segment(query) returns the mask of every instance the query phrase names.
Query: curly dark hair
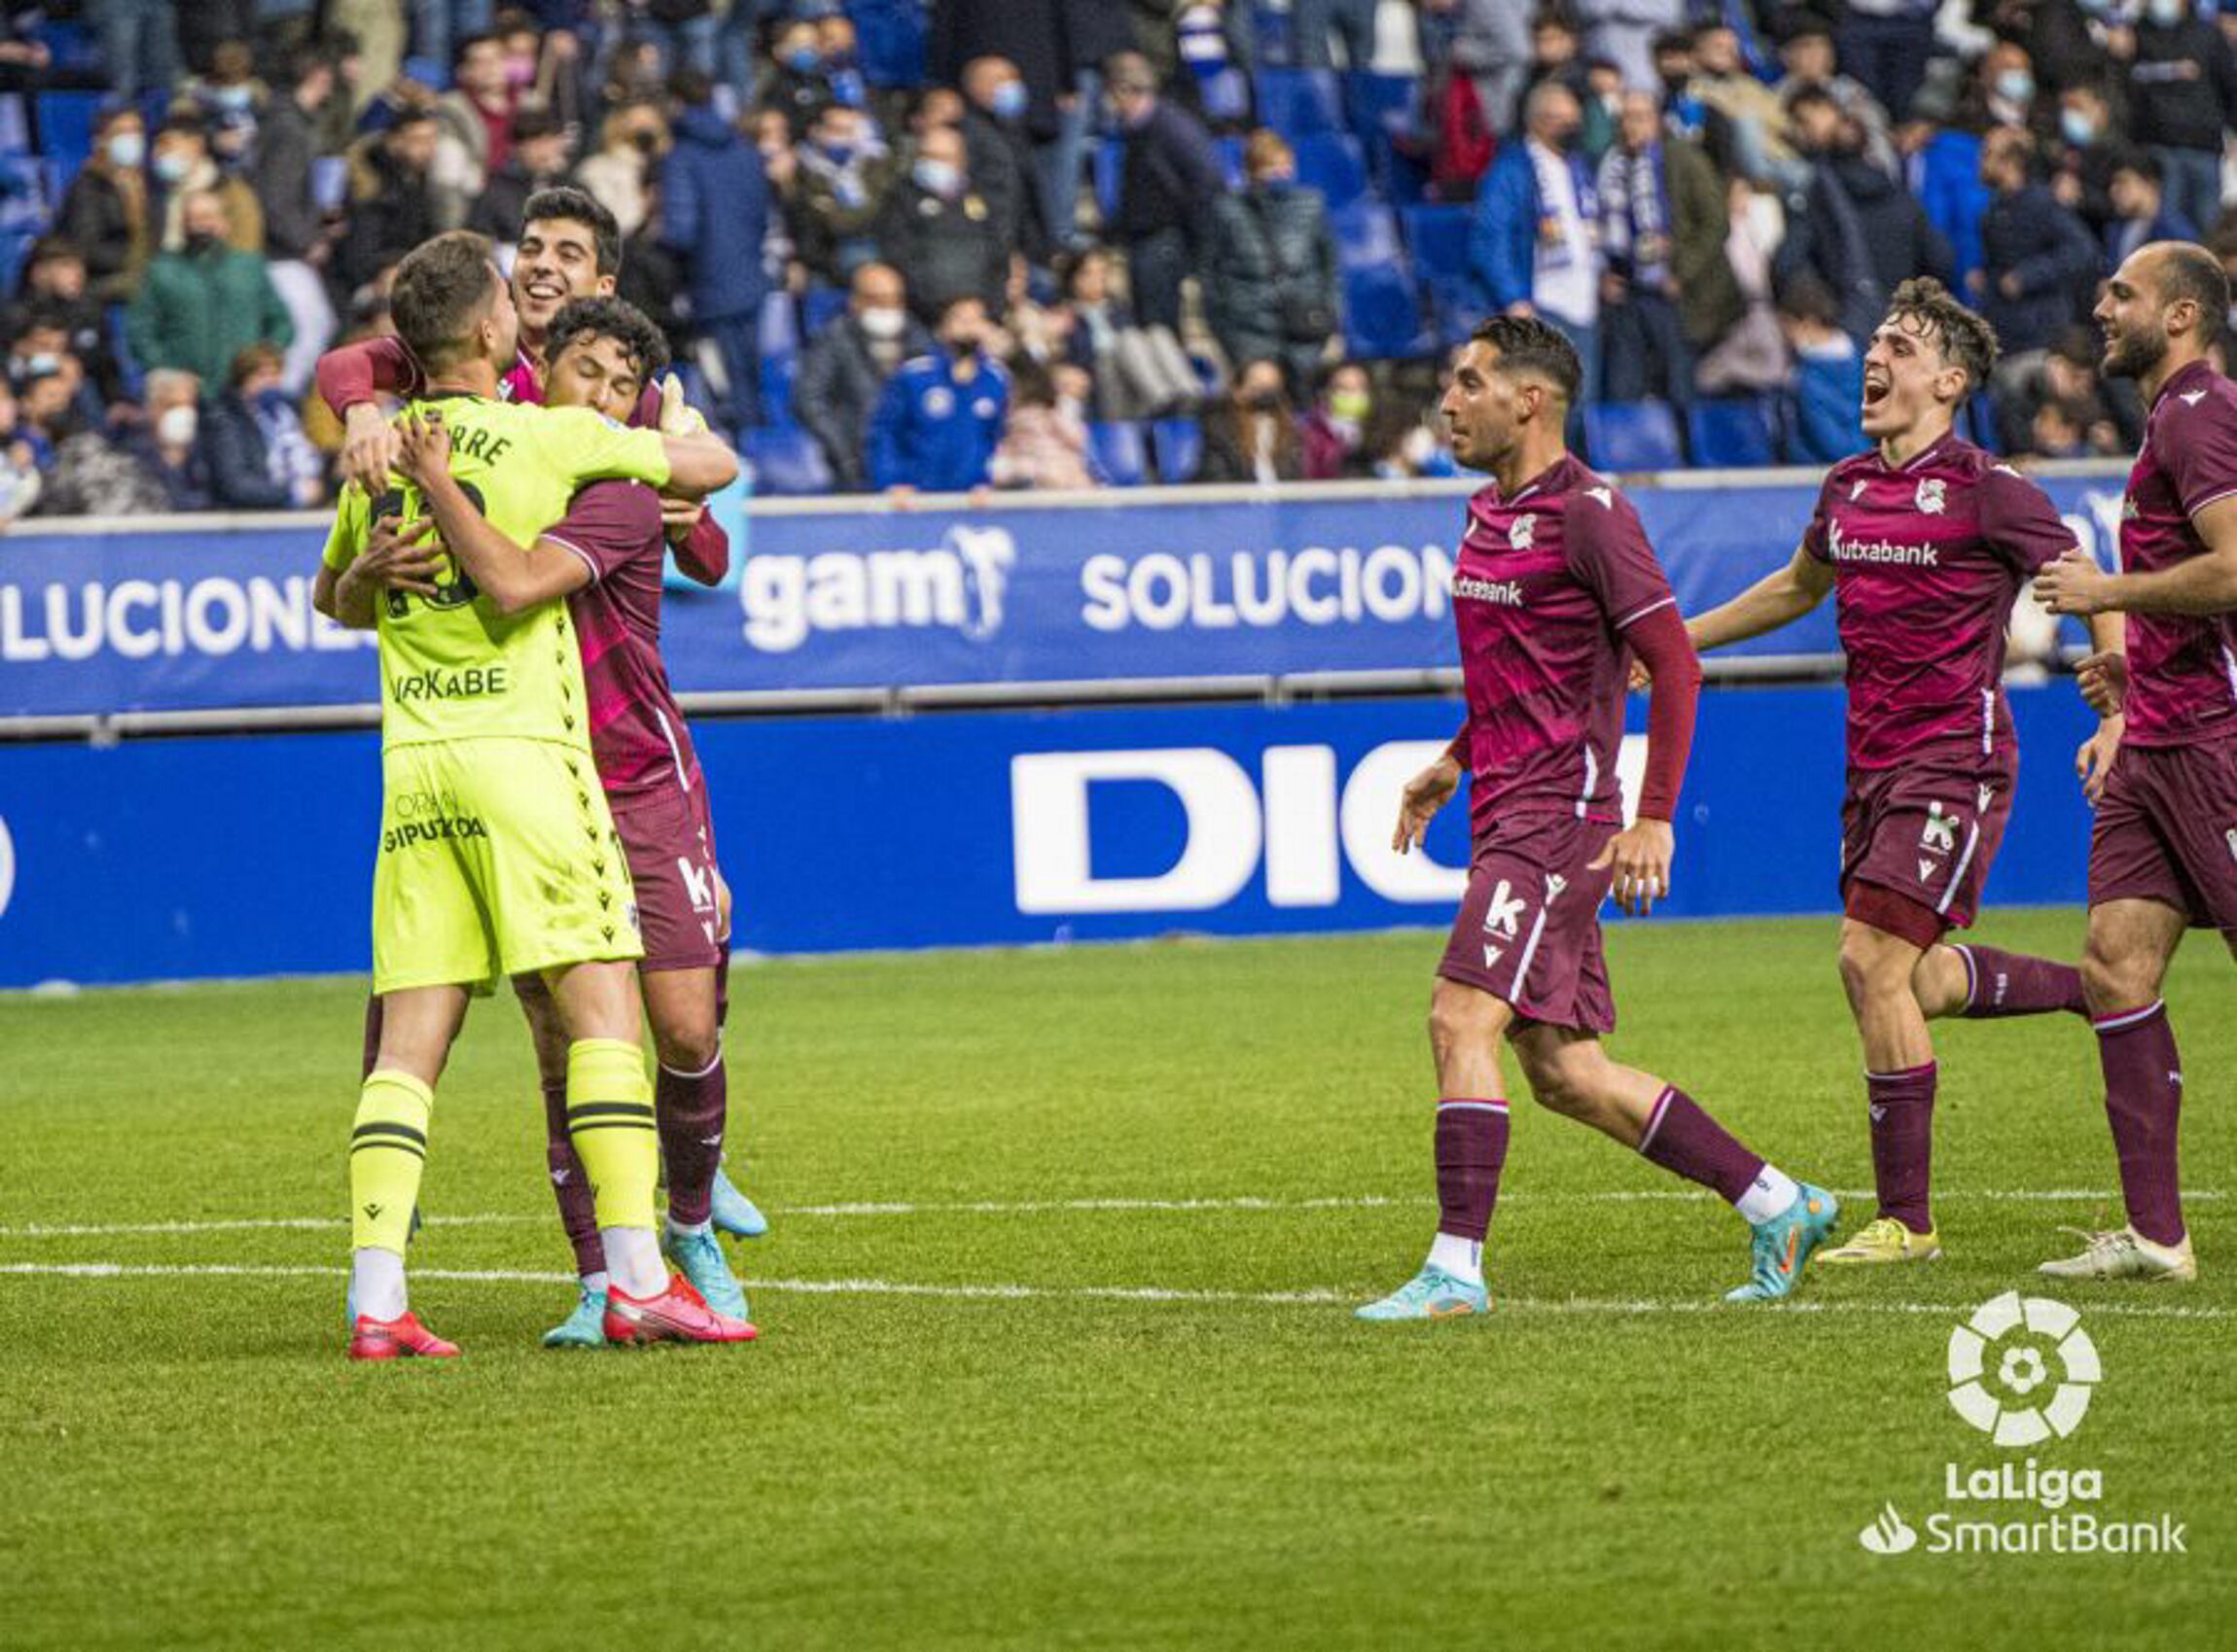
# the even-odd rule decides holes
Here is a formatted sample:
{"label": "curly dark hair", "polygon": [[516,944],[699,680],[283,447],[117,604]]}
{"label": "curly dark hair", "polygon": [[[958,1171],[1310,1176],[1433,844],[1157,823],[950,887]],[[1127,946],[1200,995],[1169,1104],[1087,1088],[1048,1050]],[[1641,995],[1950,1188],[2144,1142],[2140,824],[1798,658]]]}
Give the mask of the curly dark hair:
{"label": "curly dark hair", "polygon": [[668,368],[671,357],[662,332],[638,308],[615,297],[594,297],[570,300],[556,315],[548,333],[546,361],[554,363],[567,348],[585,339],[610,338],[619,343],[640,374],[641,382],[649,384]]}
{"label": "curly dark hair", "polygon": [[1499,370],[1532,372],[1549,380],[1558,391],[1565,405],[1575,405],[1582,389],[1582,366],[1575,345],[1558,329],[1538,318],[1503,315],[1484,321],[1471,334],[1472,341],[1486,344],[1499,351]]}
{"label": "curly dark hair", "polygon": [[1994,330],[1985,319],[1963,303],[1938,281],[1928,276],[1904,280],[1893,294],[1888,314],[1890,320],[1914,323],[1913,331],[1933,336],[1943,361],[1967,373],[1967,396],[1984,389],[1999,358],[2000,348]]}

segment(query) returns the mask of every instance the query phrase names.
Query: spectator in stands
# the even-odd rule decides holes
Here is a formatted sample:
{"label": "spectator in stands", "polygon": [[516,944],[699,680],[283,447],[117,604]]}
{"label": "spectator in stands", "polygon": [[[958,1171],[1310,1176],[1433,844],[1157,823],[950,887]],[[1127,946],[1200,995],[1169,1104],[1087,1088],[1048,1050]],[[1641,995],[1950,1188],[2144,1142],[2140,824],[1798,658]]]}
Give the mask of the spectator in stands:
{"label": "spectator in stands", "polygon": [[1120,124],[1124,149],[1118,193],[1110,231],[1125,251],[1134,308],[1144,325],[1181,330],[1184,281],[1201,263],[1203,229],[1211,215],[1207,208],[1225,193],[1225,178],[1216,151],[1201,124],[1160,96],[1146,57],[1130,53],[1114,57],[1108,71],[1111,99]]}
{"label": "spectator in stands", "polygon": [[797,17],[780,27],[772,43],[770,64],[753,94],[752,105],[756,112],[774,110],[783,114],[795,142],[805,137],[819,115],[836,100],[829,72],[819,46],[816,22]]}
{"label": "spectator in stands", "polygon": [[1657,84],[1651,48],[1654,35],[1679,27],[1687,20],[1685,0],[1575,0],[1577,14],[1585,30],[1585,49],[1589,56],[1612,63],[1620,74],[1619,87],[1646,88]]}
{"label": "spectator in stands", "polygon": [[1693,351],[1713,344],[1740,316],[1744,304],[1723,250],[1729,228],[1722,185],[1703,155],[1686,139],[1663,139],[1659,100],[1649,90],[1624,94],[1617,145],[1603,161],[1597,185],[1606,269],[1602,277],[1605,388],[1609,401],[1629,402],[1656,396],[1683,412],[1693,400]]}
{"label": "spectator in stands", "polygon": [[2203,239],[2196,226],[2165,202],[2160,158],[2148,152],[2129,151],[2113,166],[2108,194],[2116,216],[2106,232],[2104,269],[2109,275],[2137,248],[2150,241],[2172,239],[2193,241]]}
{"label": "spectator in stands", "polygon": [[147,374],[143,397],[144,420],[121,438],[119,444],[136,459],[162,488],[169,510],[182,513],[210,510],[213,501],[210,465],[199,439],[199,384],[192,373],[171,369],[158,369]]}
{"label": "spectator in stands", "polygon": [[191,193],[205,192],[219,193],[226,207],[229,244],[240,251],[261,255],[265,244],[264,212],[251,182],[222,167],[211,150],[208,125],[197,114],[176,108],[158,131],[152,150],[151,168],[159,190],[153,221],[160,223],[160,247],[172,251],[179,247],[185,235],[183,203]]}
{"label": "spectator in stands", "polygon": [[2015,384],[1999,405],[2000,435],[2009,449],[2055,457],[2122,452],[2133,446],[2107,404],[2097,370],[2101,347],[2094,328],[2077,325],[2059,335],[2045,352],[2040,371]]}
{"label": "spectator in stands", "polygon": [[18,293],[6,320],[6,336],[12,341],[35,326],[52,327],[61,334],[64,348],[79,358],[105,404],[126,399],[123,373],[110,343],[104,308],[89,292],[89,274],[83,256],[72,242],[50,234],[34,242],[28,252]]}
{"label": "spectator in stands", "polygon": [[658,104],[646,99],[620,104],[601,123],[601,149],[578,164],[575,182],[613,213],[624,240],[634,235],[651,215],[650,189],[669,143],[666,116]]}
{"label": "spectator in stands", "polygon": [[1011,362],[1011,405],[1003,435],[989,466],[989,476],[995,487],[1032,490],[1085,489],[1097,484],[1089,460],[1087,432],[1078,406],[1063,406],[1053,371],[1027,357]]}
{"label": "spectator in stands", "polygon": [[1323,368],[1316,376],[1314,404],[1299,430],[1300,469],[1304,480],[1364,479],[1375,475],[1375,456],[1367,443],[1377,409],[1373,382],[1365,365],[1342,361]]}
{"label": "spectator in stands", "polygon": [[1046,222],[1060,247],[1077,253],[1089,243],[1078,225],[1082,180],[1091,129],[1101,121],[1104,108],[1104,67],[1113,57],[1138,46],[1134,24],[1124,9],[1102,0],[1059,0],[1063,53],[1056,66],[1055,133],[1045,139],[1037,102],[1028,115],[1029,129],[1035,133]]}
{"label": "spectator in stands", "polygon": [[1857,339],[1843,326],[1843,307],[1830,288],[1818,275],[1805,271],[1791,279],[1781,299],[1780,319],[1796,361],[1787,457],[1795,464],[1829,465],[1858,451],[1864,444],[1861,423],[1863,360]]}
{"label": "spectator in stands", "polygon": [[0,527],[31,511],[36,507],[44,479],[30,442],[24,439],[17,397],[5,378],[0,378]]}
{"label": "spectator in stands", "polygon": [[169,510],[168,496],[156,476],[122,445],[89,424],[76,404],[83,377],[75,358],[64,355],[52,369],[35,374],[21,392],[23,434],[35,451],[41,452],[45,477],[38,508],[41,515],[104,516],[159,514]]}
{"label": "spectator in stands", "polygon": [[260,131],[253,184],[265,212],[266,252],[270,277],[289,312],[295,330],[285,368],[286,382],[299,393],[308,382],[317,359],[333,336],[337,320],[321,268],[331,255],[333,236],[316,197],[312,170],[320,153],[319,117],[338,87],[337,63],[328,52],[300,49],[289,56],[284,92],[270,99]]}
{"label": "spectator in stands", "polygon": [[520,106],[519,89],[512,84],[503,38],[493,32],[470,35],[458,44],[453,69],[453,88],[435,104],[440,134],[431,181],[440,225],[445,228],[463,226],[490,177],[511,158],[513,122]]}
{"label": "spectator in stands", "polygon": [[2057,201],[2078,215],[2092,233],[2102,239],[2111,232],[2115,214],[2111,197],[2112,173],[2125,152],[2116,139],[2112,104],[2103,84],[2085,79],[2067,86],[2059,96],[2059,135],[2050,184]]}
{"label": "spectator in stands", "polygon": [[1530,45],[1528,9],[1509,0],[1418,0],[1421,53],[1431,79],[1455,72],[1469,83],[1476,112],[1491,133],[1511,130],[1525,87]]}
{"label": "spectator in stands", "polygon": [[1318,191],[1296,185],[1295,154],[1279,134],[1263,128],[1253,134],[1246,148],[1246,189],[1214,202],[1212,230],[1207,245],[1203,296],[1210,329],[1230,362],[1277,359],[1294,388],[1308,386],[1332,338],[1341,332],[1339,269],[1335,242],[1324,198]]}
{"label": "spectator in stands", "polygon": [[1292,49],[1296,62],[1301,67],[1326,69],[1335,65],[1334,47],[1340,43],[1346,66],[1355,70],[1370,68],[1373,59],[1379,0],[1294,0],[1291,9]]}
{"label": "spectator in stands", "polygon": [[857,266],[878,256],[876,230],[900,175],[900,160],[887,147],[870,118],[863,111],[834,103],[819,114],[798,153],[798,170],[786,203],[786,219],[794,239],[796,256],[815,279],[832,284],[845,283]]}
{"label": "spectator in stands", "polygon": [[1866,158],[1892,173],[1898,171],[1898,158],[1891,139],[1889,114],[1860,80],[1838,72],[1832,25],[1806,12],[1789,30],[1780,47],[1780,60],[1787,73],[1772,89],[1783,106],[1804,87],[1818,87],[1831,94],[1846,116],[1859,124],[1864,134]]}
{"label": "spectator in stands", "polygon": [[928,355],[936,348],[930,334],[908,312],[905,281],[899,269],[881,263],[867,263],[854,271],[847,313],[810,341],[802,357],[794,393],[796,414],[822,448],[837,493],[862,493],[868,486],[867,449],[871,419],[888,383],[905,361]]}
{"label": "spectator in stands", "polygon": [[869,442],[869,478],[875,489],[948,492],[974,489],[987,484],[990,464],[1006,424],[1010,394],[1006,369],[983,347],[994,327],[983,302],[974,296],[951,298],[939,314],[934,352],[905,362],[886,385],[872,417]]}
{"label": "spectator in stands", "polygon": [[2131,140],[2150,147],[2162,163],[2168,206],[2181,216],[2210,231],[2220,219],[2222,207],[2221,162],[2229,130],[2237,124],[2237,67],[2229,41],[2214,22],[2199,17],[2190,0],[2147,0],[2143,18],[2132,29],[2115,28],[2108,35],[2108,49],[2126,65]]}
{"label": "spectator in stands", "polygon": [[419,108],[403,112],[385,133],[363,140],[351,150],[347,223],[334,259],[335,272],[344,299],[354,296],[416,246],[439,233],[429,179],[439,137],[433,115]]}
{"label": "spectator in stands", "polygon": [[911,301],[918,316],[930,325],[958,298],[976,297],[989,316],[1000,314],[1008,283],[1011,250],[998,229],[992,208],[969,184],[965,142],[958,129],[941,125],[923,132],[905,175],[893,186],[877,228],[876,242],[882,260],[909,272]]}
{"label": "spectator in stands", "polygon": [[1982,224],[1984,264],[1974,286],[1980,311],[1996,331],[2003,350],[1994,385],[2001,398],[2013,382],[2038,370],[2046,347],[2087,308],[2102,256],[2078,219],[2059,204],[2040,178],[2034,140],[2024,129],[1999,128],[1983,140],[1982,178],[1994,194]]}
{"label": "spectator in stands", "polygon": [[678,107],[673,128],[675,142],[662,173],[662,240],[681,259],[688,286],[693,330],[716,345],[728,381],[727,422],[734,433],[760,422],[759,317],[769,283],[763,257],[769,227],[769,186],[761,157],[712,107],[713,87],[707,76],[686,68],[670,82]]}
{"label": "spectator in stands", "polygon": [[135,357],[146,368],[172,367],[195,373],[205,388],[224,383],[234,357],[252,343],[285,345],[293,337],[293,323],[269,278],[263,257],[227,246],[228,207],[222,196],[207,191],[188,194],[182,204],[184,237],[180,250],[159,255],[128,316],[127,329]]}
{"label": "spectator in stands", "polygon": [[1259,360],[1242,365],[1226,397],[1209,412],[1203,424],[1203,447],[1194,480],[1200,483],[1273,483],[1298,480],[1302,474],[1302,453],[1295,410],[1286,392],[1283,369],[1273,360]]}
{"label": "spectator in stands", "polygon": [[1034,151],[1024,125],[1031,96],[1015,66],[1001,56],[981,56],[965,65],[961,88],[967,105],[961,124],[971,188],[984,202],[1005,247],[1022,253],[1030,264],[1046,265],[1054,247],[1036,173]]}
{"label": "spectator in stands", "polygon": [[1194,368],[1172,329],[1141,327],[1131,310],[1113,291],[1113,262],[1107,253],[1092,247],[1075,257],[1064,273],[1063,298],[1074,321],[1066,343],[1068,361],[1089,372],[1097,416],[1105,421],[1168,416],[1193,408],[1203,390]]}
{"label": "spectator in stands", "polygon": [[1838,36],[1839,57],[1846,71],[1864,84],[1882,106],[1898,121],[1904,119],[1926,76],[1935,49],[1935,18],[1940,0],[1846,0]]}
{"label": "spectator in stands", "polygon": [[119,104],[110,108],[96,125],[92,150],[66,192],[55,226],[85,256],[95,298],[105,302],[126,302],[135,293],[153,249],[148,193],[143,167],[146,159],[145,125],[136,107]]}
{"label": "spectator in stands", "polygon": [[[1737,31],[1719,23],[1701,28],[1691,37],[1692,75],[1687,84],[1689,96],[1723,119],[1724,125],[1703,135],[1721,169],[1791,192],[1806,188],[1810,169],[1793,146],[1788,107],[1748,67]],[[1719,146],[1727,140],[1731,147],[1728,155]]]}
{"label": "spectator in stands", "polygon": [[1988,126],[2032,129],[2035,124],[2039,88],[2029,52],[2015,41],[1999,41],[1981,56],[1975,67],[1974,91],[1984,125]]}
{"label": "spectator in stands", "polygon": [[1546,82],[1533,88],[1525,99],[1523,139],[1504,146],[1484,180],[1470,237],[1470,262],[1484,306],[1498,313],[1540,316],[1561,331],[1578,350],[1583,369],[1581,403],[1598,399],[1600,259],[1592,182],[1576,148],[1581,123],[1578,101],[1565,86]]}
{"label": "spectator in stands", "polygon": [[1524,87],[1524,93],[1551,81],[1565,87],[1582,103],[1589,93],[1588,63],[1583,53],[1580,25],[1569,11],[1557,4],[1542,7],[1530,20],[1530,59]]}
{"label": "spectator in stands", "polygon": [[1812,163],[1808,186],[1800,200],[1790,203],[1789,229],[1775,266],[1782,285],[1801,268],[1813,270],[1836,296],[1844,328],[1861,343],[1879,326],[1894,289],[1914,274],[1929,274],[1947,283],[1954,278],[1950,247],[1900,183],[1864,158],[1863,131],[1827,90],[1812,87],[1796,92],[1791,107],[1796,148]]}
{"label": "spectator in stands", "polygon": [[1252,109],[1252,89],[1249,78],[1251,15],[1248,3],[1229,7],[1221,0],[1176,0],[1173,9],[1173,37],[1177,59],[1175,92],[1194,117],[1214,132],[1235,132],[1249,127]]}
{"label": "spectator in stands", "polygon": [[168,90],[180,77],[180,64],[175,17],[175,0],[89,0],[86,17],[101,32],[102,57],[112,90],[120,99],[132,100],[143,90]]}
{"label": "spectator in stands", "polygon": [[231,366],[225,393],[209,404],[204,415],[202,440],[209,462],[212,488],[217,504],[238,510],[308,509],[324,502],[324,465],[282,383],[280,352],[265,344],[242,349]]}
{"label": "spectator in stands", "polygon": [[518,233],[526,202],[533,193],[567,182],[571,141],[566,127],[550,110],[525,108],[512,120],[510,154],[504,163],[493,170],[468,215],[467,227],[486,236],[501,247],[511,247]]}

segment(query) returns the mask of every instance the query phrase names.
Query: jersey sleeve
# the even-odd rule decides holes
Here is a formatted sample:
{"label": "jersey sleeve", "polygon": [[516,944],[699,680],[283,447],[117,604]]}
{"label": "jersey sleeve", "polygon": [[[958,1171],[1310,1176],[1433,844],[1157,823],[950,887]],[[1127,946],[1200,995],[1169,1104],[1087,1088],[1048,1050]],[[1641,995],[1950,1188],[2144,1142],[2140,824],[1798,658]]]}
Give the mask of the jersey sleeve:
{"label": "jersey sleeve", "polygon": [[2193,516],[2216,502],[2237,494],[2237,403],[2210,393],[2193,405],[2175,395],[2163,401],[2161,415],[2152,421],[2150,440],[2156,458],[2171,480],[2185,514]]}
{"label": "jersey sleeve", "polygon": [[2077,545],[2076,537],[2042,489],[2001,463],[1984,472],[1980,482],[1979,531],[1991,553],[2028,578]]}
{"label": "jersey sleeve", "polygon": [[353,483],[344,488],[339,498],[335,518],[322,557],[324,566],[337,573],[344,572],[366,546],[370,525],[368,498],[361,488]]}
{"label": "jersey sleeve", "polygon": [[670,475],[663,438],[657,430],[629,429],[587,409],[578,407],[547,409],[537,430],[538,442],[552,462],[578,483],[604,478],[637,480],[657,488],[666,484]]}
{"label": "jersey sleeve", "polygon": [[1621,630],[1650,614],[1676,604],[1666,576],[1647,541],[1644,528],[1630,504],[1607,488],[1580,492],[1571,498],[1565,511],[1563,544],[1573,575],[1593,593],[1613,629]]}
{"label": "jersey sleeve", "polygon": [[1829,473],[1823,483],[1810,519],[1802,533],[1801,549],[1814,560],[1830,566],[1831,560],[1828,538],[1829,505],[1835,483],[1834,474]]}
{"label": "jersey sleeve", "polygon": [[657,496],[648,487],[627,480],[601,480],[590,483],[575,495],[566,517],[538,537],[579,556],[590,571],[592,584],[603,580],[660,541],[661,517]]}
{"label": "jersey sleeve", "polygon": [[383,336],[341,345],[320,357],[313,381],[321,397],[337,415],[345,413],[351,406],[373,402],[379,391],[407,395],[418,390],[420,383],[416,363],[400,338]]}

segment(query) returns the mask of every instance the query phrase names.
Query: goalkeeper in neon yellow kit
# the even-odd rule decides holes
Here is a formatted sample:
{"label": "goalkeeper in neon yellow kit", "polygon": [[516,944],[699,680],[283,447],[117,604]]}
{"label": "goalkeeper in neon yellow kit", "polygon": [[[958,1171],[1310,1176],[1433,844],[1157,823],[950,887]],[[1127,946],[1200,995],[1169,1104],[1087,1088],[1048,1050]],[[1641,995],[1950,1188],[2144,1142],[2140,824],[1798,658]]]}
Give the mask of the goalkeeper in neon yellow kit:
{"label": "goalkeeper in neon yellow kit", "polygon": [[[362,1090],[351,1145],[353,1359],[456,1354],[409,1312],[402,1261],[427,1146],[434,1085],[472,996],[511,973],[545,977],[567,1029],[569,1133],[592,1185],[612,1281],[605,1328],[611,1341],[744,1341],[753,1328],[714,1312],[662,1263],[653,1226],[657,1147],[632,961],[641,954],[629,879],[590,753],[579,645],[561,601],[503,614],[453,562],[427,592],[388,591],[378,612],[385,791],[373,896],[374,990],[383,1002],[379,1056]],[[510,293],[480,237],[457,232],[427,242],[400,264],[390,300],[397,328],[425,372],[426,390],[406,411],[447,427],[451,476],[495,529],[525,547],[563,516],[583,482],[613,477],[697,494],[725,485],[736,473],[736,459],[716,439],[624,429],[586,409],[543,409],[500,401],[498,373],[515,360],[516,323]],[[416,489],[402,481],[378,501],[352,487],[341,502],[317,585],[318,605],[332,614],[339,573],[367,548],[374,519],[424,514]]]}

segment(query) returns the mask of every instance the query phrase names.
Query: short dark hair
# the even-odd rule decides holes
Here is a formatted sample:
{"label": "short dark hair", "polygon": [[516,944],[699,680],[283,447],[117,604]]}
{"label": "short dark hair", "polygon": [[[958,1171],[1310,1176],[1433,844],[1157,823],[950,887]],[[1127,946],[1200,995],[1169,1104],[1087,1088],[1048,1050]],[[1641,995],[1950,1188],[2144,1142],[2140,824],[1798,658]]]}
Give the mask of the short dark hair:
{"label": "short dark hair", "polygon": [[511,139],[515,146],[556,135],[564,135],[568,125],[555,111],[549,108],[531,107],[522,109],[514,116],[510,124]]}
{"label": "short dark hair", "polygon": [[464,63],[469,52],[485,45],[496,45],[502,48],[504,43],[502,35],[494,30],[483,30],[466,35],[457,42],[452,53],[451,65],[454,69]]}
{"label": "short dark hair", "polygon": [[1839,327],[1843,318],[1839,300],[1829,284],[1813,271],[1805,269],[1794,273],[1781,288],[1778,299],[1778,309],[1787,316],[1826,326]]}
{"label": "short dark hair", "polygon": [[2171,241],[2158,244],[2162,248],[2156,279],[2163,304],[2187,299],[2197,302],[2203,313],[2202,335],[2210,339],[2220,330],[2231,304],[2231,284],[2219,261],[2205,248],[2190,242]]}
{"label": "short dark hair", "polygon": [[2110,169],[2113,173],[2124,171],[2134,173],[2156,186],[2164,182],[2164,168],[2158,157],[2148,150],[2130,147],[2121,151],[2116,155]]}
{"label": "short dark hair", "polygon": [[1499,352],[1499,371],[1535,373],[1551,381],[1567,405],[1576,405],[1582,388],[1582,366],[1575,345],[1559,329],[1536,317],[1500,315],[1483,322],[1470,334],[1473,342],[1486,344]]}
{"label": "short dark hair", "polygon": [[574,186],[557,186],[536,192],[529,197],[523,210],[521,231],[538,223],[562,220],[586,225],[592,231],[597,268],[600,275],[618,275],[621,261],[622,238],[615,215],[593,195]]}
{"label": "short dark hair", "polygon": [[1696,48],[1696,34],[1691,28],[1682,26],[1659,31],[1652,36],[1651,47],[1651,55],[1691,54]]}
{"label": "short dark hair", "polygon": [[1919,276],[1900,283],[1891,298],[1889,319],[1911,319],[1933,334],[1943,361],[1960,368],[1967,375],[1967,396],[1985,388],[1999,357],[1999,345],[1994,330],[1986,320],[1964,304],[1936,279]]}
{"label": "short dark hair", "polygon": [[667,369],[671,361],[667,341],[657,326],[634,305],[612,296],[571,299],[556,315],[547,334],[546,360],[554,363],[571,346],[586,339],[611,338],[621,345],[647,385]]}
{"label": "short dark hair", "polygon": [[411,251],[398,264],[391,290],[391,314],[400,336],[424,369],[449,366],[460,354],[468,334],[486,315],[498,280],[488,240],[473,231],[455,230],[438,236]]}

